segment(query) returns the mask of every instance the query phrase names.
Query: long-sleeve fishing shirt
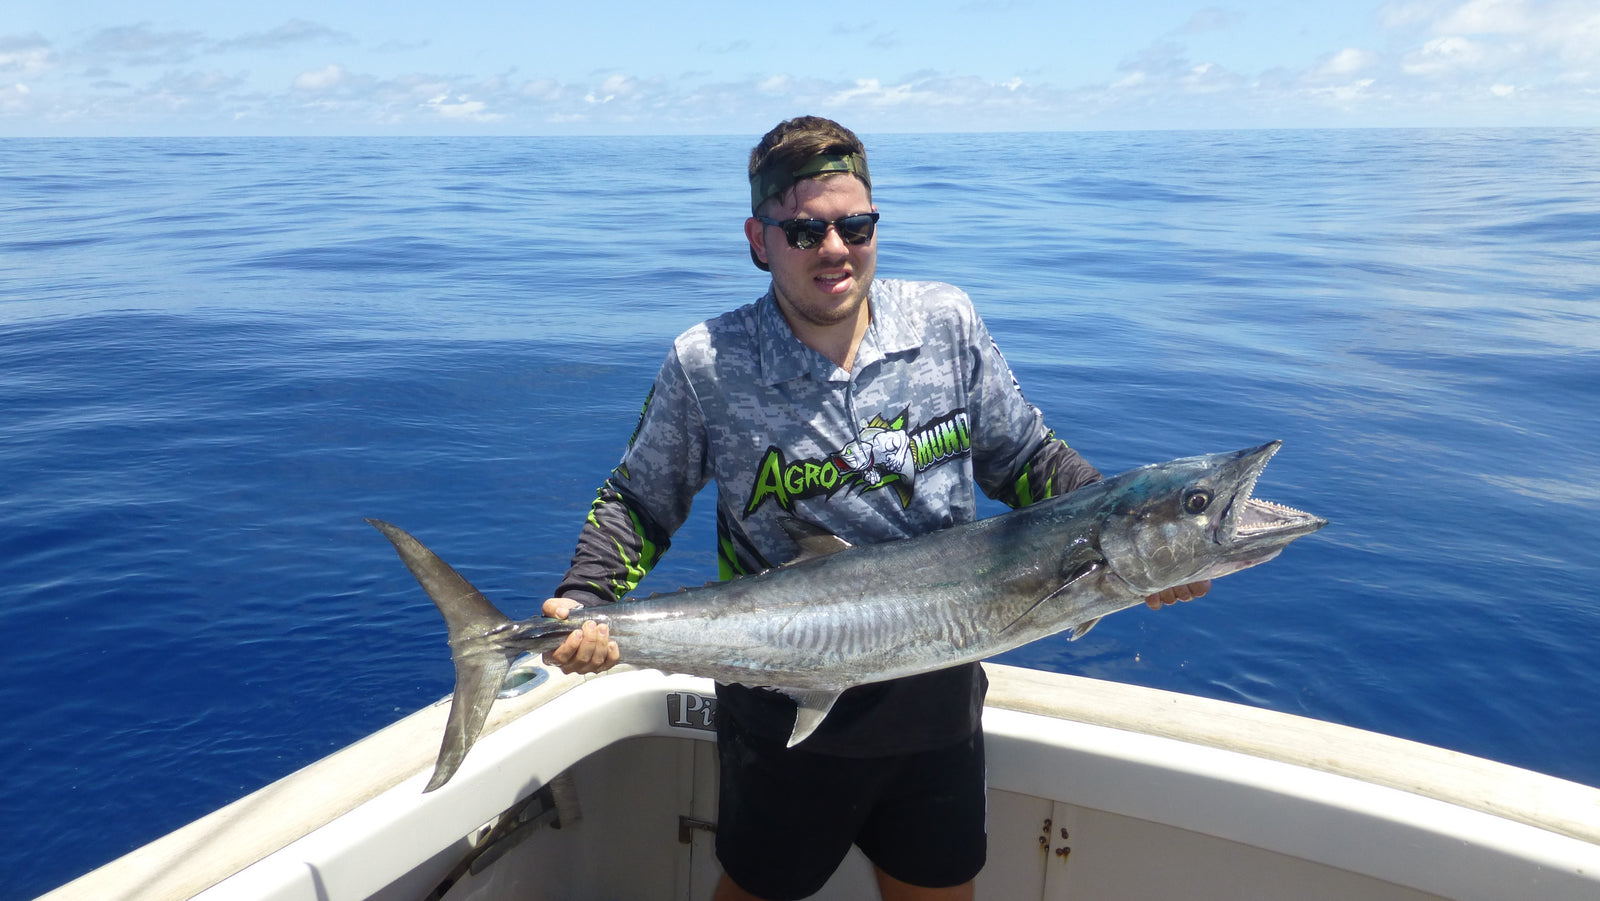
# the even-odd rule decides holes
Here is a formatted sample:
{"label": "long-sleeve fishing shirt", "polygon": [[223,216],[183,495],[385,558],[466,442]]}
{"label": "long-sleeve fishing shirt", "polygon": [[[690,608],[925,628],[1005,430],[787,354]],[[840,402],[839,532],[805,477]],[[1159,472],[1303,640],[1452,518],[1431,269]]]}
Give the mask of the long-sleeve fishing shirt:
{"label": "long-sleeve fishing shirt", "polygon": [[[665,552],[701,487],[715,479],[720,575],[727,579],[784,564],[799,553],[780,521],[793,516],[824,527],[853,545],[869,544],[909,537],[976,519],[975,487],[1015,508],[1097,481],[1100,474],[1047,428],[1038,409],[1027,401],[966,294],[947,284],[879,279],[870,286],[870,323],[848,372],[796,339],[770,291],[758,301],[696,326],[678,337],[658,375],[624,457],[597,494],[567,575],[555,593],[592,605],[615,602],[632,590]],[[813,751],[858,757],[926,750],[966,738],[977,728],[986,684],[976,663],[851,689],[802,747]],[[794,702],[773,691],[718,685],[719,715],[733,715],[757,733],[785,740],[794,720]]]}

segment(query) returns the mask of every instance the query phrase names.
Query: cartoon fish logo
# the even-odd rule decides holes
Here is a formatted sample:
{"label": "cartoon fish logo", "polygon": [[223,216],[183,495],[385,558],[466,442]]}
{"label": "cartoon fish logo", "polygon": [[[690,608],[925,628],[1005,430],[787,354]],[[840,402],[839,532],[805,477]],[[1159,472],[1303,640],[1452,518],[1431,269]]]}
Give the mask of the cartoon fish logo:
{"label": "cartoon fish logo", "polygon": [[892,423],[877,415],[858,433],[857,437],[833,455],[833,462],[843,474],[856,474],[870,490],[893,485],[903,505],[907,507],[914,492],[916,469],[911,438],[903,426],[907,414],[904,410]]}

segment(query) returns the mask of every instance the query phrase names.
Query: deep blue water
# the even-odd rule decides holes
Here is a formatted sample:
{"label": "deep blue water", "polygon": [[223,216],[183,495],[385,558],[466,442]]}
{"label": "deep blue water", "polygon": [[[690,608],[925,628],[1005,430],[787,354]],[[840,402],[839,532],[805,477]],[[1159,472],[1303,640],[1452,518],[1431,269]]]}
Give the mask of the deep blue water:
{"label": "deep blue water", "polygon": [[[446,695],[452,676],[438,615],[363,516],[385,517],[415,532],[515,615],[529,615],[562,573],[593,490],[620,454],[668,341],[681,330],[765,290],[742,245],[744,138],[1,140],[0,150],[0,717],[2,898],[30,898]],[[1285,439],[1257,494],[1329,517],[1333,525],[1266,566],[1222,580],[1205,600],[1156,613],[1141,608],[1110,618],[1080,643],[1051,639],[1006,655],[1009,662],[1188,692],[1353,724],[1600,785],[1600,449],[1600,175],[1600,130],[1428,131],[868,136],[883,221],[880,275],[950,280],[971,292],[1028,394],[1059,433],[1108,473],[1147,462]],[[716,572],[705,503],[644,589],[702,583]]]}

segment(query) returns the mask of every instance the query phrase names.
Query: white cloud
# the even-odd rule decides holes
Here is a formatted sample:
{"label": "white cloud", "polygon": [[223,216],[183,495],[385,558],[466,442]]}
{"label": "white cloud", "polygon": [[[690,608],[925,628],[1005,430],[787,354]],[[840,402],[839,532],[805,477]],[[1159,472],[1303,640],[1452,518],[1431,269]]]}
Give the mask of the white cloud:
{"label": "white cloud", "polygon": [[0,36],[0,73],[28,75],[39,74],[52,66],[53,58],[50,46],[41,36],[35,35],[25,36]]}
{"label": "white cloud", "polygon": [[909,89],[905,85],[893,86],[886,89],[877,78],[856,80],[851,87],[838,91],[825,100],[829,105],[842,106],[858,102],[863,103],[880,105],[897,102],[896,97],[903,101]]}
{"label": "white cloud", "polygon": [[373,49],[379,53],[404,53],[416,51],[431,47],[434,43],[430,38],[412,41],[386,40]]}
{"label": "white cloud", "polygon": [[1419,49],[1406,55],[1402,68],[1409,74],[1426,76],[1447,75],[1480,68],[1489,55],[1488,47],[1478,42],[1461,36],[1451,36],[1430,40]]}
{"label": "white cloud", "polygon": [[1144,84],[1149,78],[1145,72],[1141,70],[1134,70],[1124,76],[1111,84],[1112,89],[1129,89],[1136,88]]}
{"label": "white cloud", "polygon": [[566,87],[556,79],[548,78],[540,78],[525,82],[519,90],[523,96],[546,102],[555,102],[564,98],[567,94]]}
{"label": "white cloud", "polygon": [[1600,5],[1590,0],[1469,0],[1461,3],[1429,4],[1410,10],[1403,20],[1406,25],[1418,25],[1429,39],[1409,56],[1407,63],[1429,74],[1465,67],[1515,67],[1546,70],[1552,66],[1589,65],[1600,61]]}
{"label": "white cloud", "polygon": [[1003,82],[995,82],[968,76],[947,76],[936,73],[922,73],[888,85],[876,78],[858,79],[850,84],[830,87],[817,101],[825,109],[873,110],[881,113],[891,111],[903,115],[922,115],[947,118],[953,114],[986,117],[1001,109],[1017,110],[1031,106],[1034,96],[1025,82],[1016,78]]}
{"label": "white cloud", "polygon": [[140,91],[139,96],[142,102],[156,109],[184,112],[193,109],[212,110],[229,93],[243,85],[243,79],[217,71],[173,72],[165,73]]}
{"label": "white cloud", "polygon": [[296,90],[314,92],[322,92],[338,86],[346,81],[348,72],[338,63],[332,63],[321,69],[307,71],[300,74],[293,80],[293,85]]}
{"label": "white cloud", "polygon": [[1184,45],[1170,41],[1161,41],[1147,47],[1120,65],[1121,77],[1102,88],[1107,102],[1136,102],[1143,103],[1169,101],[1182,102],[1197,95],[1237,94],[1248,89],[1247,80],[1215,61],[1196,62],[1188,58]]}
{"label": "white cloud", "polygon": [[1345,48],[1333,54],[1315,67],[1314,71],[1318,74],[1333,76],[1347,76],[1373,67],[1379,60],[1378,54],[1358,48]]}
{"label": "white cloud", "polygon": [[[1522,0],[1470,0],[1442,16],[1434,25],[1439,32],[1461,34],[1500,34],[1526,32],[1532,28],[1528,4]],[[1552,4],[1539,4],[1547,8]]]}
{"label": "white cloud", "polygon": [[485,123],[502,121],[505,115],[487,112],[487,106],[484,102],[470,99],[464,95],[457,95],[453,98],[447,93],[429,99],[426,105],[430,110],[447,119]]}
{"label": "white cloud", "polygon": [[1371,96],[1370,92],[1377,80],[1371,78],[1367,78],[1348,83],[1310,89],[1312,95],[1337,106],[1348,108],[1362,101],[1368,100]]}
{"label": "white cloud", "polygon": [[26,84],[16,83],[8,86],[0,87],[0,112],[16,114],[24,110],[32,91]]}
{"label": "white cloud", "polygon": [[612,115],[628,117],[639,115],[642,111],[671,104],[672,98],[690,90],[687,86],[680,87],[659,79],[643,79],[623,73],[612,73],[598,83],[583,89],[583,102],[590,106],[601,106],[610,105],[614,107]]}
{"label": "white cloud", "polygon": [[248,33],[238,37],[217,42],[214,47],[219,50],[243,49],[248,50],[273,50],[296,44],[319,42],[343,44],[352,43],[354,39],[350,35],[316,23],[298,19],[293,19],[268,31]]}
{"label": "white cloud", "polygon": [[1243,83],[1239,77],[1216,63],[1206,62],[1192,66],[1177,82],[1189,94],[1211,94],[1231,91],[1242,87]]}
{"label": "white cloud", "polygon": [[1243,20],[1244,15],[1239,12],[1218,7],[1207,7],[1196,12],[1176,33],[1183,34],[1198,34],[1225,29]]}
{"label": "white cloud", "polygon": [[201,94],[220,94],[240,87],[245,83],[242,77],[214,71],[174,72],[164,73],[162,77],[151,83],[150,88],[156,92],[175,96],[190,97]]}
{"label": "white cloud", "polygon": [[138,65],[180,63],[191,59],[207,44],[204,35],[196,31],[156,31],[147,23],[142,22],[134,25],[103,28],[93,34],[85,44],[85,49],[93,54],[113,57],[123,62]]}
{"label": "white cloud", "polygon": [[637,95],[640,91],[640,82],[631,76],[620,74],[612,74],[603,80],[598,90],[610,97],[631,97]]}
{"label": "white cloud", "polygon": [[1403,29],[1437,19],[1452,7],[1458,5],[1459,0],[1387,0],[1378,10],[1377,19],[1382,26],[1389,29]]}
{"label": "white cloud", "polygon": [[[1275,54],[1270,68],[1228,48],[1240,22],[1261,27],[1264,12],[1229,0],[1213,1],[1176,30],[1166,30],[1182,18],[1130,25],[1130,44],[1108,46],[1112,61],[1087,72],[1023,57],[988,63],[995,70],[975,75],[980,57],[938,56],[939,71],[907,71],[870,52],[847,57],[848,66],[830,71],[753,56],[736,33],[707,32],[702,55],[727,57],[693,71],[630,60],[625,69],[603,55],[563,64],[540,57],[462,59],[446,32],[350,34],[317,22],[294,18],[266,30],[217,35],[184,29],[183,20],[123,25],[74,34],[0,36],[0,100],[8,131],[26,130],[51,117],[107,123],[110,134],[196,128],[167,110],[208,110],[213,122],[282,133],[403,129],[535,133],[555,129],[604,132],[747,131],[804,110],[834,115],[868,130],[899,130],[1269,126],[1470,122],[1515,110],[1521,121],[1592,122],[1600,115],[1600,0],[1392,0],[1359,31],[1354,26],[1304,50],[1300,60]],[[879,40],[917,43],[910,31],[890,32],[875,22],[852,22],[829,31],[830,38],[859,49]],[[349,51],[316,50],[331,43],[356,45]],[[518,74],[531,61],[551,69]],[[1230,29],[1228,42],[1214,39],[1218,29]],[[299,57],[309,50],[330,57]]]}

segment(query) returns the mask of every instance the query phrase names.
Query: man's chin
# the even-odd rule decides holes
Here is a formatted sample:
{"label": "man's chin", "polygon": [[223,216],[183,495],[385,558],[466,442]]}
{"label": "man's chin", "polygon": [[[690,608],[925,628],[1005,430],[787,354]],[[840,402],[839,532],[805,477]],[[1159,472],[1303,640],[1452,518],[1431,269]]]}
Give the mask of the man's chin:
{"label": "man's chin", "polygon": [[817,292],[800,299],[798,303],[793,304],[805,319],[817,325],[836,325],[853,319],[865,300],[864,293],[851,292],[839,295]]}

